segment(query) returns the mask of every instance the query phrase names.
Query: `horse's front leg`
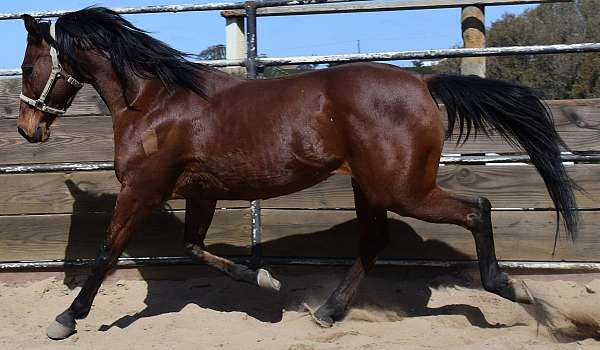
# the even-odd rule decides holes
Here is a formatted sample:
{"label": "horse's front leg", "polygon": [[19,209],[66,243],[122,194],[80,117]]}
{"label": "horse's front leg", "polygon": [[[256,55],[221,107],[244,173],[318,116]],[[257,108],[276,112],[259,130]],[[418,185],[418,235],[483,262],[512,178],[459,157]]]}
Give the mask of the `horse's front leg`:
{"label": "horse's front leg", "polygon": [[[107,242],[100,252],[92,269],[92,273],[69,308],[57,316],[55,320],[49,326],[47,330],[48,337],[52,339],[63,339],[74,333],[76,328],[76,319],[83,319],[88,315],[97,292],[108,271],[113,267],[126,246],[132,234],[139,225],[162,201],[162,193],[153,193],[146,188],[123,185],[120,193],[119,193],[109,229],[109,234]],[[136,188],[143,188],[145,192],[141,193]]]}
{"label": "horse's front leg", "polygon": [[262,268],[253,270],[244,265],[236,263],[230,260],[213,254],[205,250],[204,239],[214,216],[216,200],[208,200],[186,199],[185,234],[184,247],[186,251],[194,260],[206,264],[212,268],[217,270],[236,280],[252,284],[267,289],[279,291],[281,286],[280,282],[276,279],[266,270]]}

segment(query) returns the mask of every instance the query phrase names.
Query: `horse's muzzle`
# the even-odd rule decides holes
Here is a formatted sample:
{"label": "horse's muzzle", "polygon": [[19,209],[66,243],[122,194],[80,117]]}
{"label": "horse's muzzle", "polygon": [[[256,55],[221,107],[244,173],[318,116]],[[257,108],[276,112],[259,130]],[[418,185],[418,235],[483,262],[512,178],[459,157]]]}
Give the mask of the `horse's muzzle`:
{"label": "horse's muzzle", "polygon": [[35,131],[35,132],[32,136],[28,135],[26,131],[18,126],[18,131],[28,142],[33,143],[43,142],[47,140],[49,136],[49,133],[45,133],[43,128],[42,126],[38,126]]}

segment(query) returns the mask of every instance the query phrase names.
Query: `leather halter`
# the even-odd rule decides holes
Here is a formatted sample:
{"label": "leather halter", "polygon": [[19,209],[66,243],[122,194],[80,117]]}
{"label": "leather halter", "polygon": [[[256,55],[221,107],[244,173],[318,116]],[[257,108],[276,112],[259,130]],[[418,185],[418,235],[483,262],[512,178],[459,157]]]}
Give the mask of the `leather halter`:
{"label": "leather halter", "polygon": [[[66,82],[73,86],[79,90],[83,85],[83,83],[79,82],[71,75],[64,71],[58,59],[58,52],[52,44],[50,45],[50,53],[52,61],[52,69],[48,80],[39,98],[35,99],[28,97],[21,93],[20,98],[21,100],[34,108],[47,113],[58,115],[64,114],[72,102],[74,95],[67,101],[63,110],[48,106],[46,103],[47,98],[52,89],[56,80],[60,77],[64,78]],[[50,35],[56,43],[55,23],[50,23]]]}

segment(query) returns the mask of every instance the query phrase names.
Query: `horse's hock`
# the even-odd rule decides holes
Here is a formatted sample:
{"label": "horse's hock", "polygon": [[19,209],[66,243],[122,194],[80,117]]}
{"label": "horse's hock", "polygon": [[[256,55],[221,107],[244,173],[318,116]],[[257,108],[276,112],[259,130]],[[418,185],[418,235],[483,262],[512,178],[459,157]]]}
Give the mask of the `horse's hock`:
{"label": "horse's hock", "polygon": [[[15,174],[0,174],[0,246],[0,262],[31,260],[69,260],[94,257],[103,241],[119,187],[112,171]],[[600,218],[600,163],[575,163],[567,166],[569,173],[589,194],[577,194],[583,220],[579,239],[574,245],[562,235],[556,254],[552,255],[556,216],[545,187],[533,166],[520,163],[500,164],[448,164],[441,166],[438,181],[446,189],[469,195],[486,195],[493,204],[493,219],[498,257],[503,260],[596,262],[600,253],[600,241],[597,235]],[[285,258],[356,257],[358,230],[353,209],[354,202],[349,176],[337,175],[316,186],[300,192],[262,202],[262,252],[264,257]],[[112,125],[107,109],[93,90],[87,87],[78,95],[67,115],[57,119],[52,140],[43,144],[27,144],[15,130],[20,82],[18,78],[0,79],[0,106],[7,117],[0,120],[0,161],[2,165],[13,164],[113,161]],[[467,231],[455,226],[431,224],[391,215],[392,242],[381,257],[388,259],[419,259],[452,260],[476,259],[472,237]],[[574,152],[600,152],[600,133],[596,127],[600,122],[600,99],[549,101],[560,134]],[[131,257],[166,256],[183,256],[184,252],[173,235],[183,235],[184,201],[172,200],[156,213],[134,238],[125,255]],[[221,201],[207,238],[208,248],[218,254],[232,256],[250,255],[250,203],[242,201]],[[518,153],[498,138],[479,137],[458,148],[449,140],[443,153],[467,155],[496,153],[513,155]]]}

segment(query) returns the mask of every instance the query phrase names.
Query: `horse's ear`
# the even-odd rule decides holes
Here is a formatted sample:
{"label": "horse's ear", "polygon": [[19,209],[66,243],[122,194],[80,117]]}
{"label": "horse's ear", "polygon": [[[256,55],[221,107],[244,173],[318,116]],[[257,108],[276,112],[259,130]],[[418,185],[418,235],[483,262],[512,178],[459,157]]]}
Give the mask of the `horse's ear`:
{"label": "horse's ear", "polygon": [[32,40],[35,42],[40,41],[42,38],[41,30],[39,25],[37,21],[34,17],[31,16],[26,14],[24,14],[20,17],[23,19],[25,27],[28,33],[28,39]]}

